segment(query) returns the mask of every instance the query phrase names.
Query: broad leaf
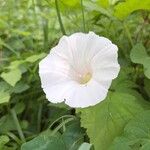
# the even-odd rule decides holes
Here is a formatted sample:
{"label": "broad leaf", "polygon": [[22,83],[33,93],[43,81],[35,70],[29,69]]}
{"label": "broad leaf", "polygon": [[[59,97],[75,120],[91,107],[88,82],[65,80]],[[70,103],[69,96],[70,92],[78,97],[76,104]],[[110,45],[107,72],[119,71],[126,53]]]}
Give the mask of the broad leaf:
{"label": "broad leaf", "polygon": [[45,133],[44,131],[43,133],[32,140],[22,145],[21,150],[66,150],[65,144],[64,143],[60,137],[60,135],[51,136],[51,133],[48,129]]}
{"label": "broad leaf", "polygon": [[115,9],[115,13],[114,15],[120,19],[123,19],[127,16],[134,11],[143,9],[144,10],[150,10],[150,1],[148,0],[142,0],[144,1],[140,0],[126,0],[125,2],[121,2],[117,5],[116,5]]}
{"label": "broad leaf", "polygon": [[128,94],[113,92],[115,93],[108,94],[107,99],[95,106],[84,109],[77,110],[81,112],[81,125],[87,129],[87,133],[89,137],[92,144],[94,144],[95,150],[106,150],[109,146],[115,137],[122,133],[124,127],[126,123],[138,113],[144,110],[144,107],[146,107],[145,102],[137,99],[133,96]]}
{"label": "broad leaf", "polygon": [[37,150],[77,150],[79,146],[83,143],[84,139],[84,133],[82,128],[80,128],[79,123],[79,121],[74,121],[69,125],[64,127],[66,128],[64,133],[60,134],[58,131],[56,134],[52,134],[52,131],[50,130],[48,130],[44,132],[32,140],[28,142],[23,144],[21,148],[21,150],[30,150],[28,149]]}
{"label": "broad leaf", "polygon": [[144,113],[139,114],[126,125],[124,129],[124,132],[121,137],[117,137],[114,141],[110,149],[111,150],[117,150],[121,148],[121,147],[125,147],[124,148],[123,150],[136,150],[134,149],[141,150],[149,150],[150,146],[150,114],[150,110],[146,111],[142,112]]}

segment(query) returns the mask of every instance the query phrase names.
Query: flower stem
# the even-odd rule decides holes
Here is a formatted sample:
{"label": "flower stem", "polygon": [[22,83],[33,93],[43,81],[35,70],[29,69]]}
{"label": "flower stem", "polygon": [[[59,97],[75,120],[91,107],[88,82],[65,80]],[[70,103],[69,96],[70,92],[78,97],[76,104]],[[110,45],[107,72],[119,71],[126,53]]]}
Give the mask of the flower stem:
{"label": "flower stem", "polygon": [[85,24],[85,20],[84,11],[83,0],[81,0],[81,4],[82,16],[83,27],[83,31],[86,32]]}
{"label": "flower stem", "polygon": [[66,34],[62,21],[59,8],[58,4],[58,0],[55,0],[55,5],[58,18],[59,23],[60,25],[61,31],[63,35],[67,35]]}
{"label": "flower stem", "polygon": [[26,142],[25,137],[22,130],[17,117],[16,113],[14,109],[11,109],[10,111],[12,116],[17,129],[19,135],[21,140],[24,142]]}
{"label": "flower stem", "polygon": [[123,23],[126,34],[130,43],[132,47],[134,46],[132,38],[127,25],[124,23]]}
{"label": "flower stem", "polygon": [[38,112],[37,125],[37,130],[39,133],[41,129],[41,125],[42,113],[43,104],[41,104],[40,103]]}

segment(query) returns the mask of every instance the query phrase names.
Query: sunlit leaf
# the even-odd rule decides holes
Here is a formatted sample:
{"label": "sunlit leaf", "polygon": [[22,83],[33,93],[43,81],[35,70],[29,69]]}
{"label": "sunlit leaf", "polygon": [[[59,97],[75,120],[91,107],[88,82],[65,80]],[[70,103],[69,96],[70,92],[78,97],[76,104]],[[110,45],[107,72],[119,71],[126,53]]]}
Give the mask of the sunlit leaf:
{"label": "sunlit leaf", "polygon": [[145,106],[145,102],[137,99],[133,96],[128,94],[120,93],[115,93],[109,94],[106,100],[95,106],[84,109],[80,109],[81,115],[81,125],[87,129],[87,133],[89,137],[91,142],[94,146],[96,150],[103,149],[107,149],[115,137],[122,133],[124,127],[127,122],[132,118],[139,112],[143,111]]}
{"label": "sunlit leaf", "polygon": [[134,149],[143,150],[149,150],[150,146],[150,114],[150,110],[146,111],[143,111],[145,112],[139,114],[134,118],[125,126],[123,134],[119,137],[116,138],[113,143],[110,149],[111,150],[117,150],[121,148],[122,146],[123,150],[136,150]]}
{"label": "sunlit leaf", "polygon": [[46,53],[39,53],[41,54],[36,54],[29,57],[24,60],[31,63],[38,61],[37,60],[41,59],[46,56]]}
{"label": "sunlit leaf", "polygon": [[22,72],[18,69],[13,69],[15,70],[11,70],[8,72],[4,72],[0,75],[1,77],[2,78],[8,83],[12,86],[16,86],[15,85],[21,78]]}
{"label": "sunlit leaf", "polygon": [[144,1],[140,0],[127,0],[124,2],[117,3],[119,4],[117,6],[116,4],[115,11],[114,15],[120,19],[124,19],[126,17],[131,13],[134,11],[139,10],[143,10],[141,9],[146,10],[150,10],[150,1],[148,0],[142,0]]}
{"label": "sunlit leaf", "polygon": [[10,94],[8,92],[0,91],[0,104],[4,103],[9,102],[10,96]]}
{"label": "sunlit leaf", "polygon": [[1,135],[0,138],[0,150],[4,150],[5,148],[5,144],[9,142],[9,137],[5,135]]}

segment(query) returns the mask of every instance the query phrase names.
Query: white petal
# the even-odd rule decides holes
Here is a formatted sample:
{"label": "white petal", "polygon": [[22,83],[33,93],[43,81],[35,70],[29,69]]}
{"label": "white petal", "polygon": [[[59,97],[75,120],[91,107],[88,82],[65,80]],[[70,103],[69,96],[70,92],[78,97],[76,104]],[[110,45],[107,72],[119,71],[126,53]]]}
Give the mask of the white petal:
{"label": "white petal", "polygon": [[69,74],[69,66],[64,59],[62,59],[56,55],[50,54],[42,60],[39,64],[39,74],[41,79],[42,87],[44,88],[50,85],[54,85],[56,84],[70,79]]}
{"label": "white petal", "polygon": [[94,80],[92,80],[86,85],[81,85],[74,87],[74,90],[73,88],[70,94],[70,99],[66,99],[65,103],[70,106],[73,107],[80,107],[82,108],[95,105],[105,99],[107,95],[108,90],[103,88],[99,83]]}
{"label": "white petal", "polygon": [[50,86],[52,85],[47,86],[44,88],[43,89],[46,94],[46,97],[50,102],[57,103],[63,102],[66,98],[67,100],[69,96],[70,98],[70,92],[71,94],[72,90],[74,87],[76,83],[73,81],[68,80],[68,81],[61,82],[58,84],[54,85]]}
{"label": "white petal", "polygon": [[118,73],[119,73],[120,67],[117,60],[118,58],[118,54],[117,52],[118,48],[113,44],[110,45],[104,49],[99,52],[94,58],[93,56],[93,59],[91,63],[93,72],[93,78],[97,80],[98,81],[102,81],[104,82],[108,80],[111,80],[117,77]]}

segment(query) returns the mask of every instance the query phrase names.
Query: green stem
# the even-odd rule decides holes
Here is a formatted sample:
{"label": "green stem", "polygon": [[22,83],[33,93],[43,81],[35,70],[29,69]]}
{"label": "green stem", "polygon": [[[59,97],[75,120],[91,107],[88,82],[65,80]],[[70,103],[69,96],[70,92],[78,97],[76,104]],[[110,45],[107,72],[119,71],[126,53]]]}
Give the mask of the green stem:
{"label": "green stem", "polygon": [[84,11],[83,0],[81,0],[81,4],[82,16],[83,27],[83,31],[86,32],[85,24],[85,20]]}
{"label": "green stem", "polygon": [[134,44],[132,38],[127,25],[123,23],[125,31],[126,34],[131,45],[133,48]]}
{"label": "green stem", "polygon": [[11,109],[10,111],[12,116],[17,129],[19,135],[21,140],[24,142],[26,142],[25,137],[22,130],[18,120],[17,115],[14,109]]}
{"label": "green stem", "polygon": [[39,107],[38,113],[37,126],[37,130],[39,133],[41,129],[41,125],[42,113],[43,104],[40,104]]}
{"label": "green stem", "polygon": [[65,124],[69,123],[69,122],[74,120],[74,118],[69,118],[65,120],[64,121],[64,122],[59,125],[55,128],[51,134],[51,135],[55,135]]}
{"label": "green stem", "polygon": [[75,118],[75,116],[71,115],[65,115],[63,116],[62,116],[55,120],[49,127],[49,129],[57,122],[61,119],[68,118]]}
{"label": "green stem", "polygon": [[67,35],[66,34],[62,21],[59,8],[58,4],[58,0],[55,0],[56,12],[57,12],[58,20],[60,25],[61,31],[63,35]]}

